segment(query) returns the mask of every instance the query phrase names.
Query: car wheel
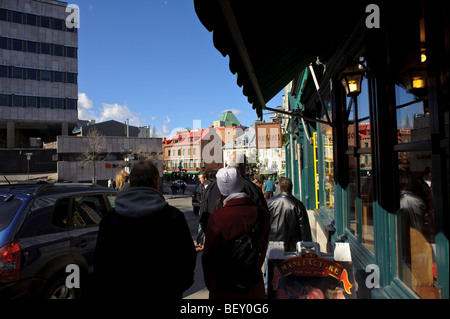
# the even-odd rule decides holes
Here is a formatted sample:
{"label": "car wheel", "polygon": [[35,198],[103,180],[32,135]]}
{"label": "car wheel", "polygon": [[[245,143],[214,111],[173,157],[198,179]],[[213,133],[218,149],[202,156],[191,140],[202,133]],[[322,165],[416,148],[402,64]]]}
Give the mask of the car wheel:
{"label": "car wheel", "polygon": [[44,299],[79,299],[81,295],[80,290],[79,288],[69,288],[67,287],[65,282],[66,278],[62,277],[54,281],[46,290],[44,295]]}

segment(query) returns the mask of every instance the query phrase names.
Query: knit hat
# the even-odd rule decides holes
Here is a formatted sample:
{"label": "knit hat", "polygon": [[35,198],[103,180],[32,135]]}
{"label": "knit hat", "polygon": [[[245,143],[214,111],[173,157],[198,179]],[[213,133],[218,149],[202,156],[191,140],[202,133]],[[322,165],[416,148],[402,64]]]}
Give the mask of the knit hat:
{"label": "knit hat", "polygon": [[242,192],[243,188],[242,175],[238,172],[236,168],[228,166],[230,167],[222,168],[217,172],[216,177],[217,184],[221,194],[225,196],[229,196],[230,194]]}

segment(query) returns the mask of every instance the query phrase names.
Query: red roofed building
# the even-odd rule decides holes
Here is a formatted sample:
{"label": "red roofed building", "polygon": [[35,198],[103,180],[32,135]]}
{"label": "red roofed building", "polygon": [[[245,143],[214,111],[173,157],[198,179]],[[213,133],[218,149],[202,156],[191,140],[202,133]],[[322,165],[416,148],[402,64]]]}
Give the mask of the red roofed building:
{"label": "red roofed building", "polygon": [[243,133],[244,129],[242,126],[232,127],[214,127],[212,126],[205,129],[190,131],[186,129],[185,131],[177,131],[171,139],[163,139],[164,171],[165,174],[179,173],[181,171],[186,174],[197,174],[202,170],[215,171],[223,167],[222,146],[226,143],[233,140],[238,136]]}

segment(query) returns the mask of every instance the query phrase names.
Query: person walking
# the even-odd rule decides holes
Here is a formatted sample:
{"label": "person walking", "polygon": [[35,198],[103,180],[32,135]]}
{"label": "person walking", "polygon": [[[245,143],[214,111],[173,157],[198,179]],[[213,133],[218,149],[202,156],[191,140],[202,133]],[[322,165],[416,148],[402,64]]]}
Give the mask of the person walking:
{"label": "person walking", "polygon": [[[263,194],[260,188],[252,182],[245,178],[246,170],[246,156],[241,152],[236,151],[231,154],[228,160],[228,167],[235,167],[242,176],[243,190],[254,201],[257,206],[261,206],[267,208],[267,204]],[[199,229],[205,232],[209,216],[215,211],[223,207],[221,200],[220,202],[221,194],[217,186],[217,181],[210,183],[202,199],[199,212],[199,221],[200,227]]]}
{"label": "person walking", "polygon": [[99,295],[108,299],[146,300],[161,299],[182,299],[182,293],[192,285],[196,260],[196,252],[186,220],[182,212],[165,201],[164,197],[159,191],[159,171],[152,161],[138,161],[133,167],[130,174],[130,187],[122,190],[118,193],[115,203],[115,207],[104,216],[100,222],[94,260],[94,271],[102,290]]}
{"label": "person walking", "polygon": [[116,176],[115,179],[116,189],[120,190],[123,188],[127,188],[130,186],[129,183],[129,172],[128,174],[125,170],[121,170]]}
{"label": "person walking", "polygon": [[272,178],[270,175],[267,180],[264,184],[264,193],[266,200],[272,197],[274,192],[275,192],[276,188],[276,186],[274,182],[273,183]]}
{"label": "person walking", "polygon": [[267,209],[263,207],[260,208],[263,214],[263,225],[260,237],[260,245],[254,249],[260,249],[258,260],[252,271],[260,274],[256,283],[249,287],[247,291],[237,291],[228,285],[231,277],[239,275],[232,273],[231,269],[225,266],[231,257],[228,253],[227,244],[237,237],[248,233],[258,221],[259,211],[258,207],[255,203],[244,190],[244,186],[242,176],[235,167],[229,167],[220,169],[216,176],[217,180],[216,183],[221,195],[220,200],[223,207],[213,212],[209,218],[206,230],[205,242],[202,259],[202,263],[205,283],[209,291],[209,299],[233,299],[248,298],[262,299],[266,297],[265,293],[263,277],[261,270],[265,257],[270,229],[269,215]]}
{"label": "person walking", "polygon": [[206,192],[207,187],[209,186],[211,182],[210,180],[209,173],[205,171],[201,171],[199,175],[198,175],[200,183],[201,183],[198,187],[196,193],[197,191],[197,200],[201,203],[204,196]]}
{"label": "person walking", "polygon": [[270,237],[270,241],[284,241],[285,251],[295,251],[297,242],[300,241],[312,241],[312,238],[308,215],[305,207],[302,202],[295,198],[292,194],[292,182],[289,178],[283,177],[279,181],[280,194],[269,199],[267,203],[269,208],[271,225]]}

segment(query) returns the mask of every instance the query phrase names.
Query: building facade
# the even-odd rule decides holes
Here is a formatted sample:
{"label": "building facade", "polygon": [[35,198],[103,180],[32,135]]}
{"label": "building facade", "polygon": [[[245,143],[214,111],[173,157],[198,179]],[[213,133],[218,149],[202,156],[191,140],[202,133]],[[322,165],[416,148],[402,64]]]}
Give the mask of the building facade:
{"label": "building facade", "polygon": [[238,74],[237,82],[260,117],[266,108],[265,103],[290,82],[286,95],[287,109],[278,111],[290,117],[285,127],[290,139],[286,147],[287,176],[294,180],[294,194],[314,213],[311,222],[316,225],[316,240],[320,234],[321,250],[331,251],[336,242],[346,242],[350,245],[358,298],[409,299],[449,299],[449,126],[450,20],[448,7],[428,1],[350,1],[345,3],[327,2],[320,10],[320,19],[314,23],[314,32],[305,32],[312,22],[303,15],[317,12],[317,3],[302,2],[293,10],[285,10],[286,1],[275,5],[225,1],[195,1],[197,15],[208,30],[214,32],[214,45],[224,55],[229,55],[231,72]]}
{"label": "building facade", "polygon": [[231,127],[216,127],[212,126],[205,129],[193,130],[194,131],[186,130],[176,132],[172,139],[167,139],[163,141],[164,169],[165,174],[181,173],[186,174],[198,174],[201,170],[216,171],[223,167],[224,163],[222,148],[228,142],[243,134],[244,128],[240,125]]}
{"label": "building facade", "polygon": [[32,142],[37,140],[47,143],[56,141],[56,136],[69,134],[78,120],[77,105],[78,88],[77,84],[78,66],[78,36],[76,27],[67,28],[66,23],[67,14],[66,11],[67,3],[58,1],[48,0],[39,1],[29,0],[2,0],[0,4],[0,148],[21,148],[36,147]]}
{"label": "building facade", "polygon": [[107,180],[116,176],[121,170],[130,168],[134,162],[140,159],[151,159],[157,166],[161,176],[163,171],[162,150],[162,138],[146,138],[115,136],[100,136],[58,136],[57,143],[58,164],[57,165],[58,181],[90,182],[94,181],[98,183],[106,185]]}

